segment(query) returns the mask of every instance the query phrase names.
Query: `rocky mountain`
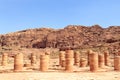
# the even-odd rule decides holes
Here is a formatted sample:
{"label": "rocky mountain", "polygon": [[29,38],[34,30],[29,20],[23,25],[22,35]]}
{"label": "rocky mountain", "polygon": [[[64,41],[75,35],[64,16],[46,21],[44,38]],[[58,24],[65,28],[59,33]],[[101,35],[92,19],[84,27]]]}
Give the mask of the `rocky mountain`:
{"label": "rocky mountain", "polygon": [[48,28],[44,28],[30,29],[16,32],[2,35],[0,35],[0,46],[2,47],[7,46],[5,47],[15,46],[13,47],[18,47],[18,46],[22,48],[44,48],[48,47],[53,48],[58,48],[62,49],[67,48],[87,48],[102,47],[106,47],[112,50],[119,50],[120,48],[120,26],[111,26],[107,28],[102,28],[101,26],[97,25],[90,26],[72,25],[68,25],[63,29],[59,29],[57,30]]}

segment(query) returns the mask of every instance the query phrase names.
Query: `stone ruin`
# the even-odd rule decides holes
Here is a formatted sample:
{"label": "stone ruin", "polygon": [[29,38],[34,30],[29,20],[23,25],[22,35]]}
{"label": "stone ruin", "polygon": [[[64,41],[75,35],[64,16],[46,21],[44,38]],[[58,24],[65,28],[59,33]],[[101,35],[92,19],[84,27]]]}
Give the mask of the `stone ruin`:
{"label": "stone ruin", "polygon": [[[66,72],[73,72],[78,71],[73,68],[77,67],[78,69],[81,68],[88,68],[90,72],[97,72],[101,69],[106,69],[106,66],[111,67],[115,68],[114,69],[114,71],[120,71],[120,56],[114,56],[113,61],[113,63],[111,63],[110,56],[109,52],[105,51],[104,53],[98,53],[91,50],[90,50],[87,52],[85,57],[81,57],[80,53],[79,51],[69,50],[64,50],[66,51],[61,51],[59,52],[59,56],[58,60],[59,60],[58,66],[57,66],[59,70]],[[24,71],[24,67],[35,68],[34,65],[36,65],[39,61],[39,69],[35,69],[42,72],[46,72],[50,70],[51,69],[50,66],[50,52],[47,52],[41,55],[40,56],[38,60],[36,57],[36,55],[32,54],[31,53],[31,58],[29,59],[31,59],[29,64],[25,64],[24,61],[24,54],[20,53],[16,54],[14,57],[14,64],[13,71],[15,72]],[[9,57],[7,53],[3,53],[2,56],[1,66],[8,66],[9,63],[8,62]]]}

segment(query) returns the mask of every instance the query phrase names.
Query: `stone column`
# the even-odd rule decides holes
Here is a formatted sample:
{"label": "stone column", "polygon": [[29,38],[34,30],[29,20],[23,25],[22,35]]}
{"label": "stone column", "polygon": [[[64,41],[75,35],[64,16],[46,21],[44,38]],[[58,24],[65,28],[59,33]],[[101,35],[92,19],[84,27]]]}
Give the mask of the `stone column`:
{"label": "stone column", "polygon": [[114,70],[116,71],[120,71],[120,56],[115,56],[114,61]]}
{"label": "stone column", "polygon": [[61,63],[61,67],[65,67],[66,64],[65,60],[62,60]]}
{"label": "stone column", "polygon": [[80,64],[79,65],[80,59],[80,54],[77,50],[74,54],[74,65],[79,66]]}
{"label": "stone column", "polygon": [[23,54],[21,53],[19,53],[15,55],[14,62],[14,71],[22,71],[23,69],[24,64],[23,61]]}
{"label": "stone column", "polygon": [[108,66],[110,65],[109,53],[110,52],[105,51],[107,52],[104,52],[104,53],[105,65]]}
{"label": "stone column", "polygon": [[44,71],[42,72],[47,71],[48,71],[49,65],[48,56],[46,55],[40,55],[40,71]]}
{"label": "stone column", "polygon": [[105,63],[104,60],[105,62],[104,58],[104,54],[100,54],[99,53],[98,58],[99,67],[102,68],[105,66]]}
{"label": "stone column", "polygon": [[94,53],[90,53],[89,55],[89,59],[90,69],[91,72],[96,72],[98,69],[98,53],[92,52]]}
{"label": "stone column", "polygon": [[33,67],[36,63],[36,55],[35,54],[31,54],[31,64]]}
{"label": "stone column", "polygon": [[60,51],[59,56],[59,65],[62,67],[64,67],[65,57],[65,51]]}
{"label": "stone column", "polygon": [[2,66],[6,66],[8,63],[8,54],[7,53],[3,53],[2,56],[2,64],[1,62]]}
{"label": "stone column", "polygon": [[80,61],[80,67],[86,67],[87,65],[87,60],[85,58],[81,58]]}
{"label": "stone column", "polygon": [[45,54],[48,60],[48,64],[50,64],[50,52],[45,52]]}
{"label": "stone column", "polygon": [[65,61],[66,59],[65,71],[69,72],[73,72],[73,66],[74,60],[73,55],[74,57],[74,51],[72,50],[66,50],[66,52],[65,59],[66,57]]}
{"label": "stone column", "polygon": [[87,65],[89,66],[89,60],[90,62],[89,57],[90,59],[89,54],[93,53],[93,51],[92,50],[88,50],[87,53],[87,61],[88,61]]}

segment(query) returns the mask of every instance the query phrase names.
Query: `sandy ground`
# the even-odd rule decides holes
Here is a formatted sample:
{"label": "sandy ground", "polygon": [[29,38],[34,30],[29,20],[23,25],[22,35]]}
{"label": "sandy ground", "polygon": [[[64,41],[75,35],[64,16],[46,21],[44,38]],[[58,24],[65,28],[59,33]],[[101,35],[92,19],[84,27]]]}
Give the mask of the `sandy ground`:
{"label": "sandy ground", "polygon": [[52,60],[50,64],[51,64],[50,67],[49,71],[45,72],[43,72],[39,71],[39,65],[38,65],[39,63],[33,67],[29,67],[29,68],[24,67],[24,70],[21,72],[13,72],[13,63],[6,66],[0,66],[0,80],[120,80],[120,72],[118,72],[114,71],[113,67],[106,67],[106,65],[103,69],[99,69],[99,71],[94,73],[89,71],[89,67],[86,67],[82,68],[74,66],[74,72],[71,73],[67,72],[64,71],[64,68],[63,68],[56,66],[54,66],[58,64],[57,62],[59,61],[55,60]]}
{"label": "sandy ground", "polygon": [[0,80],[120,80],[120,72],[116,72],[112,71],[114,72],[99,72],[95,73],[85,72],[68,73],[62,72],[26,72],[12,73],[1,73],[0,76]]}
{"label": "sandy ground", "polygon": [[0,76],[0,80],[120,80],[120,72],[118,72],[114,71],[112,67],[107,67],[103,69],[99,69],[99,71],[94,73],[89,71],[89,67],[81,68],[76,68],[75,66],[74,71],[75,72],[66,72],[62,69],[55,68],[55,67],[50,69],[49,71],[45,72],[38,71],[40,70],[37,68],[31,69],[33,68],[24,68],[24,71],[20,72],[13,72],[13,67],[2,67],[1,65],[0,70],[1,68],[0,72],[1,70]]}

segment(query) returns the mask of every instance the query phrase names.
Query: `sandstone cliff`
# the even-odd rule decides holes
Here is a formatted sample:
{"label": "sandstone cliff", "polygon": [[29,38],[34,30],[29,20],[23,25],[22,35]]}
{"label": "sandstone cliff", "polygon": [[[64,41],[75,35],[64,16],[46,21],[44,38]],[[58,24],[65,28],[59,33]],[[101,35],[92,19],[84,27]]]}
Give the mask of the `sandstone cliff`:
{"label": "sandstone cliff", "polygon": [[2,47],[6,46],[8,47],[12,46],[17,47],[32,48],[44,48],[48,47],[57,48],[87,48],[102,47],[106,47],[112,50],[120,49],[120,26],[111,26],[107,28],[102,28],[102,27],[98,25],[88,26],[72,25],[68,25],[63,29],[59,29],[57,30],[48,28],[44,28],[30,29],[16,32],[3,35],[0,35],[0,46]]}

